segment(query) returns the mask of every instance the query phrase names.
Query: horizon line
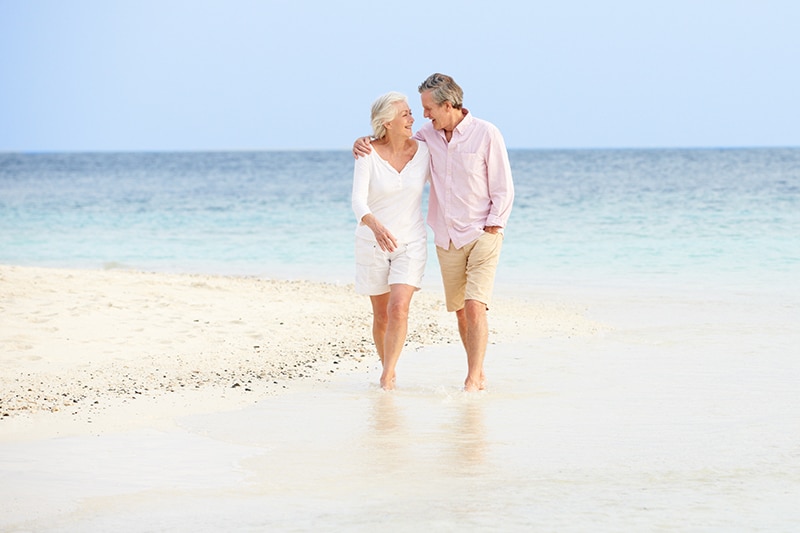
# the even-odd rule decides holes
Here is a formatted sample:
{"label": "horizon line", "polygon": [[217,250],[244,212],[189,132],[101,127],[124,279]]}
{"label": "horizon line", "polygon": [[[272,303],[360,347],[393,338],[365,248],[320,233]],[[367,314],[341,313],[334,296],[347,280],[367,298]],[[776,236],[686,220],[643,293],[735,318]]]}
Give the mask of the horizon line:
{"label": "horizon line", "polygon": [[[183,148],[181,149],[28,149],[22,150],[0,149],[0,155],[23,154],[27,155],[42,154],[124,154],[147,153],[242,153],[265,152],[349,152],[352,148],[206,148]],[[684,146],[677,145],[673,146],[598,146],[576,147],[507,147],[508,152],[519,151],[650,151],[673,150],[746,150],[769,149],[798,149],[800,145],[720,145]]]}

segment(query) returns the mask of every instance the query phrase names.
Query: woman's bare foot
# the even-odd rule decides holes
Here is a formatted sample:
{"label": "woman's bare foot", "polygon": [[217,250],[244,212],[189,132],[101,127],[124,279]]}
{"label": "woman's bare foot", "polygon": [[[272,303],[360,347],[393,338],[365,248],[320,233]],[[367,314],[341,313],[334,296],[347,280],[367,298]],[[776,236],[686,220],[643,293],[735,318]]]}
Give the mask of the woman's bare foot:
{"label": "woman's bare foot", "polygon": [[396,384],[396,375],[392,375],[391,377],[387,377],[381,376],[380,385],[383,390],[395,390]]}

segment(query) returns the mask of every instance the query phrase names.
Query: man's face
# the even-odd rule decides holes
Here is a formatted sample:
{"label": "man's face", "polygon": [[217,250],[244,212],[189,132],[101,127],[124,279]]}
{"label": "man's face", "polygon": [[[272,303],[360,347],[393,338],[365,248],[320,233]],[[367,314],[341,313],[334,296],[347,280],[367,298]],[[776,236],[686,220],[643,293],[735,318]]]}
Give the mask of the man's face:
{"label": "man's face", "polygon": [[437,104],[433,101],[432,91],[425,91],[421,93],[421,101],[424,113],[424,117],[430,119],[434,128],[437,130],[445,129],[449,125],[450,121],[448,110],[450,107],[447,103]]}

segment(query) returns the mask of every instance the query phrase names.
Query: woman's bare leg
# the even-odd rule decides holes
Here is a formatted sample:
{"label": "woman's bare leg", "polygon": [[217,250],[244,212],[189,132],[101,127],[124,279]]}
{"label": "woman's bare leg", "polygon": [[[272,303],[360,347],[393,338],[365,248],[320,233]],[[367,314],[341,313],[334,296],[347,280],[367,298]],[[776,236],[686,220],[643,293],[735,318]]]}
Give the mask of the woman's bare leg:
{"label": "woman's bare leg", "polygon": [[396,366],[405,343],[408,327],[408,316],[411,298],[416,289],[412,286],[403,284],[392,284],[390,291],[386,311],[388,319],[383,344],[383,371],[380,382],[383,389],[392,391],[395,387],[396,373]]}
{"label": "woman's bare leg", "polygon": [[384,347],[384,341],[386,334],[388,320],[387,311],[390,293],[388,292],[380,295],[370,296],[373,312],[373,317],[372,334],[376,349],[383,367],[385,350]]}

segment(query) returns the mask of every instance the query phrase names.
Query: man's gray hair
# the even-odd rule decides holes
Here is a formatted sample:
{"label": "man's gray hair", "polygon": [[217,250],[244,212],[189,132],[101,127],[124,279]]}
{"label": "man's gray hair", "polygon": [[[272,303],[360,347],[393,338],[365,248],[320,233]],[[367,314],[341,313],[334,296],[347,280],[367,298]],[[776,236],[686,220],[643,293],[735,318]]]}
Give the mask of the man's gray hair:
{"label": "man's gray hair", "polygon": [[378,139],[383,138],[386,134],[385,123],[392,121],[396,116],[397,112],[393,104],[400,102],[408,104],[407,97],[403,94],[395,91],[391,91],[377,98],[372,105],[371,112],[371,122],[374,138]]}
{"label": "man's gray hair", "polygon": [[419,92],[432,91],[432,96],[435,103],[439,105],[448,102],[456,109],[461,109],[463,104],[463,92],[460,86],[450,76],[439,73],[434,73],[425,80],[419,87]]}

